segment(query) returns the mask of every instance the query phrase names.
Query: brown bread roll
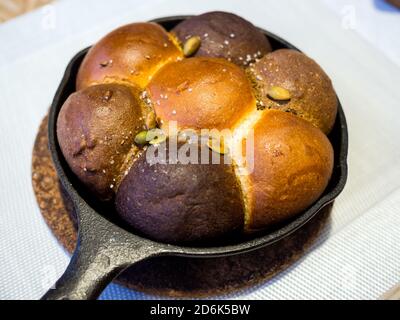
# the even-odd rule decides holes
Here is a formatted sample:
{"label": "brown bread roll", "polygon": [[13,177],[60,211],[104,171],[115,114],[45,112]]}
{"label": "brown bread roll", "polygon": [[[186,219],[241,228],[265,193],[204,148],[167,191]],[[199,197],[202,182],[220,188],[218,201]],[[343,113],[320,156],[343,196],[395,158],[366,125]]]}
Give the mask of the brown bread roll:
{"label": "brown bread roll", "polygon": [[[336,95],[330,79],[327,75],[316,62],[305,55],[297,51],[288,49],[282,49],[270,53],[254,64],[252,68],[259,91],[260,99],[263,103],[264,107],[286,111],[289,111],[309,121],[317,127],[327,134],[331,131],[336,118],[338,103]],[[290,96],[283,96],[281,101],[279,97],[280,92],[277,93],[277,97],[274,96],[274,87],[282,88]]]}
{"label": "brown bread roll", "polygon": [[103,84],[89,87],[83,90],[71,94],[64,104],[60,111],[57,122],[57,137],[63,154],[71,169],[86,186],[103,201],[111,199],[120,180],[137,149],[132,143],[136,133],[144,129],[144,117],[143,110],[134,92],[128,87],[117,84]]}
{"label": "brown bread roll", "polygon": [[181,50],[173,43],[169,35],[160,25],[153,23],[133,23],[119,28],[108,34],[93,46],[86,55],[79,70],[76,85],[78,90],[82,89],[94,84],[115,82],[133,85],[143,88],[148,82],[153,74],[163,65],[167,63],[182,58]]}
{"label": "brown bread roll", "polygon": [[194,56],[200,56],[224,58],[240,66],[246,66],[271,51],[271,46],[267,38],[252,24],[246,20],[234,14],[225,12],[209,12],[204,14],[192,17],[185,20],[176,26],[172,31],[183,45],[190,37],[197,36],[201,38],[201,44]]}
{"label": "brown bread roll", "polygon": [[168,121],[177,121],[179,128],[210,129],[217,129],[221,130],[232,127],[247,113],[255,109],[255,99],[251,85],[244,71],[238,67],[224,59],[198,57],[200,58],[191,58],[167,65],[154,75],[147,88],[151,100],[157,116],[162,121],[161,125],[167,127]]}

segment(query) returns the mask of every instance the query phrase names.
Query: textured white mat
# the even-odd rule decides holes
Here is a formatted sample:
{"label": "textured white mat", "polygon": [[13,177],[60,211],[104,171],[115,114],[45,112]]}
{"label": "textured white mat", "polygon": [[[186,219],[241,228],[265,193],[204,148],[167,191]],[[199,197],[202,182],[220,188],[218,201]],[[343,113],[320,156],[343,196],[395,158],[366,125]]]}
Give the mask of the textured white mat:
{"label": "textured white mat", "polygon": [[[362,27],[362,10],[358,9],[361,1],[345,1],[356,8],[357,28],[354,28],[348,11],[326,5],[325,1],[222,1],[126,1],[62,0],[54,6],[46,7],[26,16],[21,17],[0,26],[0,237],[0,299],[37,299],[44,293],[51,282],[62,273],[68,262],[68,257],[43,222],[32,192],[30,173],[31,155],[34,138],[41,119],[45,114],[68,62],[75,53],[119,25],[135,21],[144,21],[161,16],[198,13],[218,9],[235,12],[247,18],[255,24],[282,36],[317,60],[332,78],[346,113],[350,134],[349,177],[346,189],[335,203],[330,230],[304,259],[268,283],[232,295],[227,298],[294,299],[375,299],[400,281],[400,92],[399,88],[400,70],[396,63],[400,52],[400,43],[391,46],[386,57],[384,40],[378,45]],[[111,284],[101,296],[105,299],[148,299],[157,298]],[[392,22],[386,32],[399,35],[400,21]],[[378,10],[379,16],[399,14],[370,6],[370,10]],[[380,27],[371,20],[371,29]]]}

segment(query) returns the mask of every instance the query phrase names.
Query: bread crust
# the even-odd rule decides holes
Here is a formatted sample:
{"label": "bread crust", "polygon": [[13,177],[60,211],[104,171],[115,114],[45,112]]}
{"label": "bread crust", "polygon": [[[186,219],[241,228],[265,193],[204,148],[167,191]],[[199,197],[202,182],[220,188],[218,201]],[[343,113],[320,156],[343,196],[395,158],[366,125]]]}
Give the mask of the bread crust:
{"label": "bread crust", "polygon": [[254,127],[254,169],[249,176],[248,196],[248,223],[246,227],[247,231],[257,230],[267,228],[289,219],[300,213],[320,197],[327,186],[333,170],[333,149],[330,142],[322,132],[306,121],[291,114],[276,110],[266,110]]}
{"label": "bread crust", "polygon": [[[235,232],[241,232],[244,218],[242,196],[232,165],[224,163],[222,155],[217,155],[220,159],[220,164],[211,164],[212,153],[208,148],[210,164],[182,164],[181,160],[174,164],[169,164],[169,142],[161,144],[158,148],[165,148],[167,156],[165,162],[152,164],[146,159],[146,154],[142,154],[139,159],[135,161],[130,171],[121,184],[116,197],[116,208],[121,218],[134,228],[147,236],[160,241],[171,243],[185,243],[209,241],[229,235]],[[198,160],[200,163],[201,152],[200,145],[198,145]],[[178,144],[179,149],[183,144]]]}
{"label": "bread crust", "polygon": [[133,23],[118,28],[107,35],[99,41],[89,50],[82,63],[78,73],[76,85],[78,90],[85,88],[94,84],[115,82],[129,84],[137,86],[141,88],[145,87],[152,75],[163,65],[169,62],[182,58],[182,54],[180,50],[171,39],[169,35],[160,25],[153,23]]}
{"label": "bread crust", "polygon": [[[260,95],[260,99],[266,108],[276,109],[291,112],[302,118],[307,120],[327,134],[330,132],[333,127],[336,117],[338,105],[338,101],[331,81],[328,76],[316,62],[302,53],[289,49],[281,49],[270,53],[254,64],[252,68]],[[269,98],[268,91],[273,86],[281,87],[289,91],[292,97],[289,101],[279,102]]]}
{"label": "bread crust", "polygon": [[201,38],[201,46],[195,54],[195,56],[224,58],[238,65],[243,67],[272,51],[271,46],[267,38],[252,24],[248,21],[232,13],[222,12],[215,11],[192,17],[185,20],[172,29],[172,33],[176,35],[180,42],[184,43],[189,37],[198,36]]}
{"label": "bread crust", "polygon": [[207,129],[216,129],[220,130],[232,128],[246,113],[256,109],[256,103],[250,82],[242,69],[224,59],[199,57],[187,59],[164,66],[160,71],[156,73],[150,82],[147,89],[157,116],[162,120],[162,126],[166,126],[169,121],[177,121],[180,128]]}
{"label": "bread crust", "polygon": [[140,104],[130,87],[117,84],[100,84],[71,94],[62,107],[57,120],[57,136],[63,154],[71,169],[86,186],[101,200],[108,200],[112,198],[120,180],[129,155],[134,156],[138,149],[132,144],[136,133],[144,128],[143,112]]}

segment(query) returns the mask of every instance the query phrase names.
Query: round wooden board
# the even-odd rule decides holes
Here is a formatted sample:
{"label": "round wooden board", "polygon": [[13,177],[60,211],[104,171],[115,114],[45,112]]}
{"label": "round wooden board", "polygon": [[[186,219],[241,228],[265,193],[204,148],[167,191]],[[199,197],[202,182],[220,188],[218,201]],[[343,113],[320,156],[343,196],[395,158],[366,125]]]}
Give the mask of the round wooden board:
{"label": "round wooden board", "polygon": [[[230,257],[201,259],[173,257],[163,257],[153,258],[136,264],[128,269],[114,281],[130,288],[152,294],[176,297],[202,297],[228,293],[265,282],[297,261],[315,241],[323,229],[329,227],[330,205],[318,214],[315,218],[302,228],[286,238],[271,246],[248,253]],[[53,166],[50,153],[48,149],[47,128],[47,115],[41,123],[34,146],[32,161],[32,181],[35,194],[41,212],[48,225],[60,243],[71,253],[74,249],[77,237],[75,224],[73,218],[73,207],[59,183],[56,172]]]}

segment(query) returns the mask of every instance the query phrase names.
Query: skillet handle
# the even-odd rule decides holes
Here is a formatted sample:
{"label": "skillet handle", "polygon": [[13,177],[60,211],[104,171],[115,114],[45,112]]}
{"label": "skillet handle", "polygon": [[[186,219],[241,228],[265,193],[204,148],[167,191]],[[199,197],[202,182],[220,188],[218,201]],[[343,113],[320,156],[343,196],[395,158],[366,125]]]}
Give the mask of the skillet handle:
{"label": "skillet handle", "polygon": [[41,300],[95,300],[110,282],[125,269],[132,264],[150,257],[153,254],[144,252],[141,250],[134,251],[135,255],[128,258],[130,259],[122,259],[118,258],[118,248],[113,248],[117,251],[112,252],[106,248],[95,248],[87,246],[82,246],[78,241],[78,245],[66,270],[56,283],[54,287],[48,290]]}
{"label": "skillet handle", "polygon": [[59,279],[53,287],[48,290],[41,300],[95,300],[105,288],[116,276],[127,267],[124,265],[110,265],[107,260],[108,258],[100,253],[96,253],[96,260],[92,261],[92,254],[90,254],[78,247],[75,251],[67,268],[64,273]]}
{"label": "skillet handle", "polygon": [[127,267],[135,263],[150,257],[159,255],[163,252],[162,248],[158,246],[153,242],[136,236],[118,227],[96,214],[81,215],[79,223],[79,231],[78,242],[76,248],[69,264],[65,272],[56,283],[54,287],[48,290],[41,300],[92,300],[96,299],[110,282]]}

